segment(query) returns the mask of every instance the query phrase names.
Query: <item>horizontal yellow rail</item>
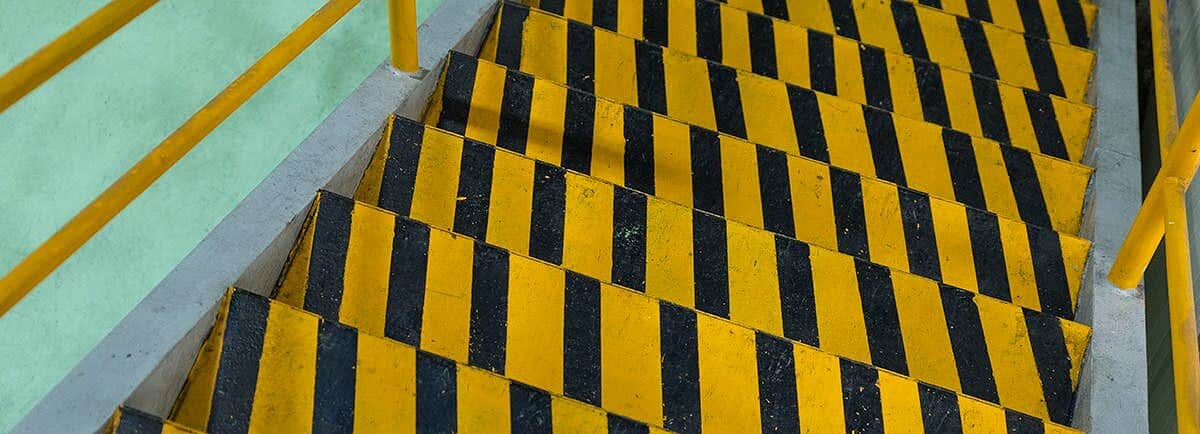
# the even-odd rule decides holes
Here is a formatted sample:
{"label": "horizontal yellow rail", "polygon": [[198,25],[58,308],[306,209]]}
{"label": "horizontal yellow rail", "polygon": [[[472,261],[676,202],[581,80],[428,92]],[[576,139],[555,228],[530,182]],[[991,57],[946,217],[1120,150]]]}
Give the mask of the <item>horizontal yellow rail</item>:
{"label": "horizontal yellow rail", "polygon": [[0,77],[0,113],[5,110],[84,54],[155,4],[158,0],[114,0],[92,14],[31,56]]}

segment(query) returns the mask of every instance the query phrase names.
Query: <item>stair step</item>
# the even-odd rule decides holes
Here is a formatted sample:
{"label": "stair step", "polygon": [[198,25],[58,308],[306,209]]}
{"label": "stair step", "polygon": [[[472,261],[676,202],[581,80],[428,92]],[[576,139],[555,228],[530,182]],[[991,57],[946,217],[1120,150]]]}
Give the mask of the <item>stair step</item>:
{"label": "stair step", "polygon": [[[1083,48],[1089,47],[1091,32],[1097,9],[1094,5],[1076,0],[897,0],[917,4],[921,7],[929,7],[962,17],[971,18],[1030,36]],[[798,0],[727,0],[727,5],[780,19],[803,23],[813,22],[814,9],[811,3]],[[838,9],[848,8],[849,0],[832,0],[829,5],[837,4]],[[887,0],[877,1],[867,3],[887,4]],[[829,11],[820,11],[827,15]]]}
{"label": "stair step", "polygon": [[[779,129],[758,112],[787,107],[789,94],[811,92],[786,86],[767,77],[846,100],[823,104],[824,111],[877,111],[854,106],[863,105],[897,114],[1076,162],[1082,159],[1090,131],[1093,109],[1089,106],[951,69],[942,69],[935,64],[861,45],[858,41],[807,31],[791,26],[774,26],[774,32],[753,40],[776,46],[760,51],[748,69],[740,71],[669,48],[662,47],[512,3],[506,3],[481,52],[481,58],[604,97],[696,124],[762,142],[774,138],[795,142],[795,138],[774,137]],[[737,104],[718,92],[725,89]],[[887,116],[879,113],[866,120]],[[733,118],[723,125],[722,117]]]}
{"label": "stair step", "polygon": [[[722,168],[737,171],[744,167],[752,177],[759,171],[754,161],[721,159],[720,154],[754,155],[759,147],[772,156],[783,153],[805,165],[830,165],[987,210],[1003,216],[1068,233],[1077,233],[1091,168],[916,122],[909,122],[878,111],[868,111],[857,126],[846,119],[862,111],[827,103],[821,113],[793,112],[799,144],[764,143],[760,145],[607,100],[453,51],[426,115],[426,121],[441,128],[575,170],[649,193],[660,193],[673,200],[721,214],[720,205],[706,205],[701,197],[693,201],[691,190],[704,195],[703,186],[686,187],[700,179],[688,177],[710,165],[719,179]],[[818,116],[827,117],[829,127],[812,134],[801,125]],[[810,98],[796,106],[813,106],[835,98],[800,92],[796,98]],[[764,105],[759,114],[781,111],[779,107]],[[766,122],[777,132],[781,120]],[[617,172],[603,168],[622,167]]]}
{"label": "stair step", "polygon": [[175,418],[192,426],[205,426],[209,432],[419,432],[439,433],[464,432],[661,433],[665,430],[597,409],[580,402],[512,381],[482,369],[466,366],[388,339],[382,339],[244,291],[234,290],[228,295],[218,315],[217,325],[204,345],[175,410]]}
{"label": "stair step", "polygon": [[183,426],[170,421],[165,421],[158,417],[127,407],[121,407],[116,412],[105,432],[111,434],[193,434],[201,432]]}
{"label": "stair step", "polygon": [[[802,25],[822,32],[833,33],[893,52],[906,54],[950,67],[1080,101],[1085,99],[1095,55],[1089,50],[1026,36],[992,25],[904,2],[888,2],[884,0],[830,0],[806,3],[811,9]],[[749,71],[752,61],[751,42],[761,30],[751,33],[750,16],[756,16],[755,21],[773,26],[791,26],[796,25],[707,0],[625,0],[626,8],[598,6],[614,4],[611,0],[525,0],[526,4],[567,18],[594,25]],[[838,13],[832,13],[831,3],[839,3]]]}
{"label": "stair step", "polygon": [[[636,254],[646,265],[613,259],[614,277],[586,262],[562,268],[329,193],[321,194],[277,294],[279,300],[374,334],[382,335],[558,393],[598,405],[596,398],[638,392],[659,379],[644,377],[630,384],[602,388],[594,370],[571,369],[594,366],[602,358],[600,372],[635,369],[648,363],[616,360],[614,354],[638,354],[657,360],[656,342],[629,329],[645,329],[658,336],[654,312],[661,312],[663,342],[682,338],[668,328],[668,318],[683,318],[694,325],[697,312],[708,322],[738,324],[736,334],[758,335],[792,345],[803,343],[837,355],[1054,421],[1069,421],[1074,387],[1090,331],[1086,326],[905,274],[731,223],[708,250],[696,252],[696,291],[685,290],[693,268],[687,261],[686,239],[661,244]],[[661,225],[687,225],[687,209],[658,204],[648,200],[646,214],[667,216],[648,222],[645,239],[637,235],[597,237],[632,244],[653,244]],[[591,255],[593,263],[608,263],[577,243],[563,247],[563,258]],[[713,250],[728,255],[728,264],[711,262]],[[607,338],[618,336],[630,343],[606,347]],[[664,385],[664,393],[685,385]],[[664,347],[664,360],[675,353]],[[858,291],[845,283],[859,281]],[[595,198],[607,196],[597,188]]]}

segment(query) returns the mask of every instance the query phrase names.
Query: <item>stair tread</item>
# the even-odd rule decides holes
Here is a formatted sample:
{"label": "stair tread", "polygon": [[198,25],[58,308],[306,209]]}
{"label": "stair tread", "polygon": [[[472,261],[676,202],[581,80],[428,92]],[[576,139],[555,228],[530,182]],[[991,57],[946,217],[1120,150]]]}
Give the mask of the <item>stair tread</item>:
{"label": "stair tread", "polygon": [[[743,117],[741,124],[720,129],[735,134],[770,137],[766,124],[753,125],[754,116],[737,112],[754,103],[786,105],[784,82],[845,101],[837,105],[846,112],[861,104],[917,121],[927,122],[1074,162],[1081,161],[1089,137],[1093,110],[1090,106],[1001,83],[904,56],[892,54],[842,38],[809,37],[808,33],[783,33],[783,27],[754,40],[780,41],[779,46],[802,48],[779,56],[772,50],[754,60],[752,67],[731,72],[722,64],[632,38],[516,4],[506,2],[481,52],[481,58],[571,87],[713,129],[720,127],[719,111],[733,111],[732,117]],[[741,105],[717,105],[710,88],[717,89],[717,77],[736,76],[738,82],[728,84],[737,90]],[[697,81],[711,85],[696,86]]]}
{"label": "stair tread", "polygon": [[[598,393],[599,383],[563,384],[563,378],[588,378],[588,372],[576,370],[582,360],[601,360],[595,351],[632,355],[640,350],[627,343],[603,344],[613,337],[640,343],[644,338],[635,329],[649,328],[649,335],[659,336],[658,321],[647,321],[636,311],[662,311],[662,336],[667,336],[673,323],[666,318],[697,317],[692,303],[674,304],[660,288],[647,288],[643,294],[328,193],[322,193],[277,299],[296,306],[322,306],[312,310],[329,319],[382,335],[552,391],[567,390],[576,397],[609,396],[609,389]],[[952,390],[969,389],[974,395],[1001,394],[987,398],[1005,407],[1036,415],[1047,416],[1045,401],[1024,402],[1016,386],[1042,393],[1028,338],[1009,329],[1016,321],[1036,325],[1028,332],[1036,338],[1051,324],[1070,345],[1086,344],[1087,327],[944,287],[946,301],[958,300],[947,312],[961,311],[978,319],[949,321],[950,328],[927,328],[931,320],[906,311],[921,302],[939,303],[936,284],[914,285],[915,276],[897,277],[895,296],[901,312],[908,314],[900,324],[910,345],[899,350],[901,367],[872,362],[872,355],[854,354],[844,348],[866,345],[869,335],[878,363],[891,345],[904,346],[885,334],[881,315],[867,316],[871,331],[823,333],[818,342],[808,342],[826,352]],[[732,307],[737,308],[727,318],[700,312],[700,319],[737,330],[732,332],[799,346],[806,343],[778,336],[817,330],[783,332],[779,325],[753,327],[757,311],[772,310],[759,302],[769,294],[739,294],[736,286],[730,291]],[[995,365],[996,380],[981,380],[966,366],[989,358],[1004,361]],[[1069,411],[1071,380],[1063,377],[1067,391],[1046,392],[1056,408]],[[377,256],[391,263],[375,270],[373,277],[349,276]],[[958,345],[969,340],[972,328],[980,339],[987,333],[989,348]],[[600,373],[614,366],[633,369],[644,364],[622,364],[606,355]],[[1024,350],[999,349],[995,344],[1026,340]],[[1064,355],[1081,358],[1083,348],[1058,348]],[[815,312],[838,305],[828,294]],[[327,244],[326,239],[351,234],[345,243]],[[836,324],[832,314],[815,319],[825,325]],[[983,360],[957,348],[982,351]],[[961,387],[953,372],[965,369]],[[1052,345],[1032,345],[1043,355]],[[929,346],[930,333],[942,340]],[[915,294],[932,291],[933,300]]]}
{"label": "stair tread", "polygon": [[111,434],[193,434],[203,432],[169,421],[164,421],[163,419],[129,407],[122,407],[117,409],[105,432]]}
{"label": "stair tread", "polygon": [[[1085,49],[1029,37],[992,25],[903,2],[894,2],[888,7],[866,6],[880,1],[832,0],[850,6],[837,15],[828,10],[806,26],[827,33],[834,33],[894,52],[908,55],[1078,101],[1084,101],[1095,58],[1094,53]],[[576,20],[663,45],[676,36],[685,43],[675,49],[749,70],[751,60],[748,15],[767,18],[764,22],[774,26],[800,26],[707,0],[669,0],[653,3],[642,0],[631,0],[632,13],[594,15],[595,1],[525,0],[528,5]],[[697,22],[718,31],[709,30],[704,38],[696,37]],[[870,13],[870,25],[859,25],[854,14]],[[1005,53],[1002,59],[994,53]]]}

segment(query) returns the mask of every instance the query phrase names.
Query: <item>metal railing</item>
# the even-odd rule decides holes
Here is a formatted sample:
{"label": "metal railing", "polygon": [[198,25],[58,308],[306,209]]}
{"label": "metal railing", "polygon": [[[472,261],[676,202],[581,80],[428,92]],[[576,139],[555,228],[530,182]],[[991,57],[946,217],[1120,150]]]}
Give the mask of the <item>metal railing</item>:
{"label": "metal railing", "polygon": [[[0,280],[0,316],[9,310],[209,134],[359,3],[361,0],[330,0],[292,31],[125,173],[18,264]],[[67,66],[155,4],[158,0],[113,0],[36,52],[0,77],[0,112],[4,111]],[[418,67],[415,0],[388,0],[391,65],[397,69],[414,73]]]}
{"label": "metal railing", "polygon": [[1193,104],[1182,125],[1178,125],[1173,74],[1171,69],[1166,0],[1149,0],[1149,18],[1159,147],[1162,163],[1153,183],[1115,259],[1107,278],[1117,287],[1125,289],[1136,288],[1160,243],[1165,238],[1168,311],[1175,395],[1176,427],[1180,434],[1200,434],[1200,349],[1198,338],[1185,201],[1187,189],[1200,166],[1200,108]]}

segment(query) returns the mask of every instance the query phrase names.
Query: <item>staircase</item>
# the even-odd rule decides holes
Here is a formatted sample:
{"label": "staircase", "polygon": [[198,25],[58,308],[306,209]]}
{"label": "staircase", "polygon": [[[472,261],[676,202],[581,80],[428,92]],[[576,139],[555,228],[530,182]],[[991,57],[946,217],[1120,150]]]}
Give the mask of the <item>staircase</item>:
{"label": "staircase", "polygon": [[116,432],[761,432],[1067,432],[1090,328],[1072,320],[1091,243],[1076,236],[1092,168],[1082,164],[1094,110],[1083,101],[1095,55],[1087,49],[1096,7],[1080,0],[531,0],[502,5],[478,56],[451,51],[422,120],[392,118],[353,198],[320,191],[272,299],[231,289],[168,420],[120,408],[110,428]]}

